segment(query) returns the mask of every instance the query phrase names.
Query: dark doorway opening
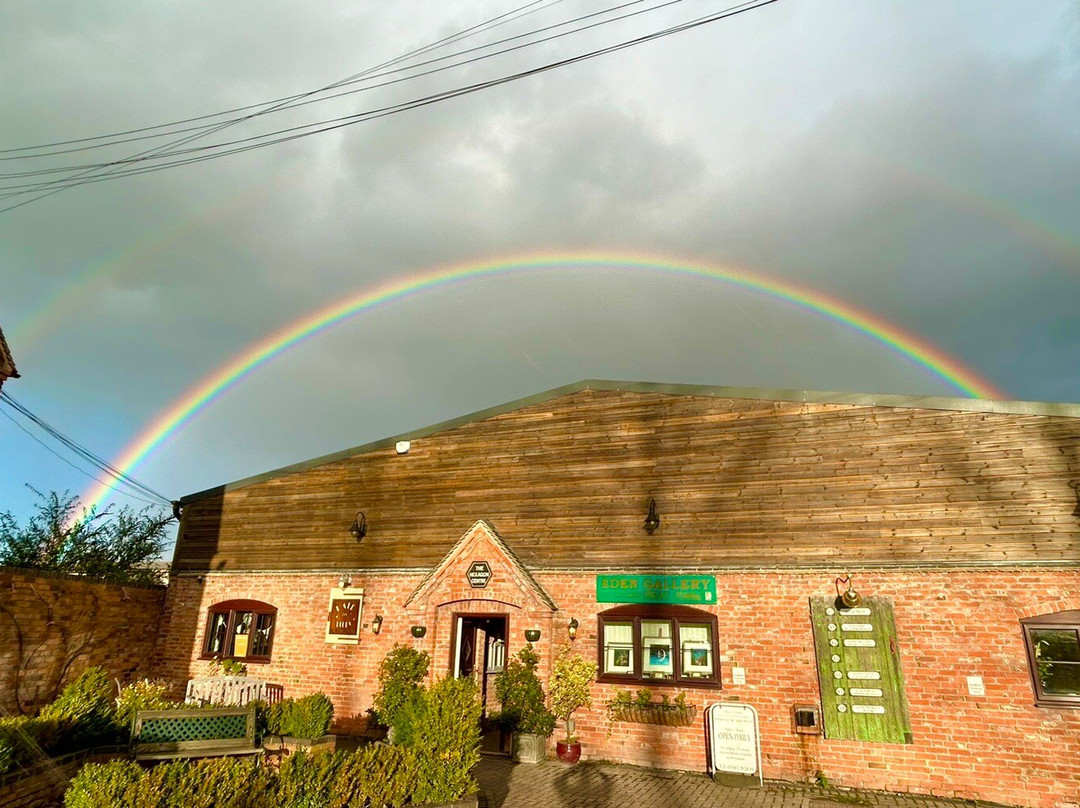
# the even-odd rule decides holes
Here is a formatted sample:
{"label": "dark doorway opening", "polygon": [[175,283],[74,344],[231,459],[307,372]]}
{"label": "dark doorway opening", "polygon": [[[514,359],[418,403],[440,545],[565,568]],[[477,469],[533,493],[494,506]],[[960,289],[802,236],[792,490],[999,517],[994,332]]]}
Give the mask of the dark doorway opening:
{"label": "dark doorway opening", "polygon": [[504,616],[476,615],[455,615],[452,671],[455,676],[473,678],[480,690],[483,707],[482,727],[483,731],[482,750],[489,752],[508,752],[508,738],[488,721],[488,715],[499,711],[500,707],[495,691],[494,680],[502,671],[506,661],[506,641],[508,634],[508,618]]}

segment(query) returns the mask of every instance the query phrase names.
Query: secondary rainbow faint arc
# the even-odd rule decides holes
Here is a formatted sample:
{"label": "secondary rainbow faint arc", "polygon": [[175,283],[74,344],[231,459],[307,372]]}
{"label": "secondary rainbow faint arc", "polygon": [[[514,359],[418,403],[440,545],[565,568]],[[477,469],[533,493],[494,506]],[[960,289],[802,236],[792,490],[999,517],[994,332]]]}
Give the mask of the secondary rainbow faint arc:
{"label": "secondary rainbow faint arc", "polygon": [[[636,256],[619,256],[612,253],[547,254],[481,263],[466,263],[418,273],[363,290],[306,316],[259,341],[202,380],[159,415],[112,463],[124,473],[129,473],[167,437],[244,378],[291,347],[365,310],[450,283],[513,272],[592,268],[622,268],[657,271],[719,280],[740,288],[785,301],[846,326],[890,348],[968,396],[980,398],[999,398],[1004,396],[994,386],[934,346],[888,322],[828,295],[740,268],[720,268],[692,262],[679,263]],[[82,498],[87,508],[99,506],[117,485],[116,481],[95,486]]]}

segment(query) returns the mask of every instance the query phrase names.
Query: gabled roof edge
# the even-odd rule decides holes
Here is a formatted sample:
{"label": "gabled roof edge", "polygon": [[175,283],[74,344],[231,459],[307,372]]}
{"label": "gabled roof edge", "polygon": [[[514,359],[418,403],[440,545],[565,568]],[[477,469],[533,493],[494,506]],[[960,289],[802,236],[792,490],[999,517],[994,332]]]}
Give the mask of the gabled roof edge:
{"label": "gabled roof edge", "polygon": [[584,390],[620,391],[674,395],[825,404],[944,410],[953,411],[1080,418],[1080,404],[1055,403],[891,394],[880,394],[786,389],[697,385],[586,379],[508,402],[425,427],[279,468],[184,496],[179,501],[185,504],[351,457],[391,447],[399,440],[415,440]]}

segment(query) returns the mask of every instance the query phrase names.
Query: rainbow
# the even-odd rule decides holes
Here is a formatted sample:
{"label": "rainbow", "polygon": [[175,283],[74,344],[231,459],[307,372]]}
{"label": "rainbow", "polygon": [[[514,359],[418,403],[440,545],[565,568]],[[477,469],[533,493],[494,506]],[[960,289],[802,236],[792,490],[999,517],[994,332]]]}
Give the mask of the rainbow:
{"label": "rainbow", "polygon": [[[638,255],[623,256],[611,253],[569,253],[537,255],[483,263],[467,263],[420,272],[363,290],[297,320],[251,346],[206,377],[164,411],[112,463],[125,473],[129,473],[169,436],[252,373],[287,350],[356,315],[381,305],[451,284],[492,276],[559,269],[621,269],[654,271],[721,281],[735,287],[789,303],[842,325],[893,350],[965,396],[980,398],[1004,398],[999,390],[932,345],[890,323],[825,294],[743,269],[722,268],[690,262],[679,263]],[[116,486],[114,481],[94,486],[81,498],[88,508],[100,506]]]}

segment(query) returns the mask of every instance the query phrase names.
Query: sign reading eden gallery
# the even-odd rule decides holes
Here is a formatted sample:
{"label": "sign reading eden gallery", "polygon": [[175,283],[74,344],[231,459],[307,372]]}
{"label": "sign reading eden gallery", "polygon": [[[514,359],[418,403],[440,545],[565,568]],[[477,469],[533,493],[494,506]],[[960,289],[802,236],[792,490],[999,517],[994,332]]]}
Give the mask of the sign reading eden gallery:
{"label": "sign reading eden gallery", "polygon": [[716,582],[714,576],[702,575],[599,575],[596,580],[597,602],[604,603],[708,604],[716,604]]}

